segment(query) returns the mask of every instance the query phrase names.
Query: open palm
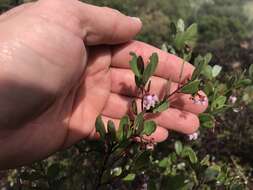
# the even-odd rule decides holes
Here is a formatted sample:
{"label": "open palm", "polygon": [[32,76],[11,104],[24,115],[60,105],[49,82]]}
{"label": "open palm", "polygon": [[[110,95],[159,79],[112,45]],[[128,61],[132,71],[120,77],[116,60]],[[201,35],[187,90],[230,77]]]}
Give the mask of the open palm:
{"label": "open palm", "polygon": [[[143,56],[146,62],[152,52],[157,52],[160,59],[157,71],[152,79],[151,92],[161,95],[167,78],[171,78],[174,82],[171,87],[176,89],[182,60],[141,42],[133,41],[121,45],[117,45],[131,40],[140,30],[141,24],[138,20],[125,16],[114,10],[107,8],[102,8],[84,4],[75,0],[42,0],[37,3],[24,5],[15,9],[0,17],[0,24],[3,29],[0,33],[0,62],[1,66],[0,77],[1,88],[0,99],[1,114],[0,142],[1,146],[0,155],[0,168],[6,168],[28,163],[45,157],[60,149],[71,145],[81,139],[96,136],[94,123],[98,114],[102,115],[105,121],[111,119],[118,124],[120,118],[129,111],[129,103],[136,94],[133,75],[130,70],[128,64],[130,57],[129,52],[134,51]],[[171,98],[172,108],[155,118],[159,126],[152,136],[156,141],[162,141],[167,138],[169,129],[185,133],[193,133],[199,126],[197,114],[205,110],[206,106],[197,106],[192,103],[189,96],[178,94]],[[190,64],[186,64],[183,75],[184,79],[192,74],[193,68]],[[101,13],[94,17],[96,13]]]}

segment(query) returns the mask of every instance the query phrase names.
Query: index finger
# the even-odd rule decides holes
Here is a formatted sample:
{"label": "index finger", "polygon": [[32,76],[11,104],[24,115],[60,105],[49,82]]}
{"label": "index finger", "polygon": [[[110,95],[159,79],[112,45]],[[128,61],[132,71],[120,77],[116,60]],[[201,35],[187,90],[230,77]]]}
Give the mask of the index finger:
{"label": "index finger", "polygon": [[[194,66],[189,63],[185,62],[184,64],[184,60],[172,54],[170,54],[159,49],[155,47],[139,41],[132,41],[126,44],[114,46],[112,49],[112,62],[111,66],[119,68],[121,68],[130,69],[129,62],[131,59],[131,55],[128,53],[133,52],[134,52],[138,55],[143,57],[144,63],[147,64],[150,56],[151,56],[153,52],[158,54],[159,60],[158,66],[154,75],[165,79],[170,79],[175,82],[180,82],[185,81],[185,80],[190,78],[193,72],[194,68]],[[182,67],[183,65],[183,70],[181,80],[180,79],[180,75]]]}

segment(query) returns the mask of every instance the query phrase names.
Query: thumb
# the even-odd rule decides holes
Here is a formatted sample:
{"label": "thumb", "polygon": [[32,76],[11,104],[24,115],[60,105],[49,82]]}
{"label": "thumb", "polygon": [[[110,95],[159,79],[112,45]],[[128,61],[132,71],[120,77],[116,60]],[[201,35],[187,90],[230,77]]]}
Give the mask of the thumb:
{"label": "thumb", "polygon": [[99,7],[86,4],[78,2],[81,9],[83,13],[80,16],[81,20],[83,20],[85,24],[84,23],[84,28],[86,31],[86,35],[84,39],[87,45],[110,44],[115,44],[129,41],[135,37],[137,33],[141,30],[142,24],[141,20],[135,17],[131,17],[124,15],[117,10],[105,7]]}

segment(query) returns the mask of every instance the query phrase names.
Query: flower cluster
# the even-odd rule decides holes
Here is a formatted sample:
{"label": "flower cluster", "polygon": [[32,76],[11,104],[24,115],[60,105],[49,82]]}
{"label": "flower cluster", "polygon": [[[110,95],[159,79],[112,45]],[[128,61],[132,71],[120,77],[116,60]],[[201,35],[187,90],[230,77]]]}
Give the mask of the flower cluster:
{"label": "flower cluster", "polygon": [[206,96],[198,95],[198,98],[194,98],[196,97],[192,98],[194,104],[199,105],[205,105],[206,104],[208,100]]}
{"label": "flower cluster", "polygon": [[149,95],[145,95],[143,98],[143,101],[144,109],[148,110],[152,108],[153,107],[154,109],[155,105],[159,102],[158,96],[157,98],[157,95],[152,94],[154,95],[147,94]]}
{"label": "flower cluster", "polygon": [[197,140],[199,135],[199,132],[195,132],[195,133],[188,135],[190,141],[191,140]]}

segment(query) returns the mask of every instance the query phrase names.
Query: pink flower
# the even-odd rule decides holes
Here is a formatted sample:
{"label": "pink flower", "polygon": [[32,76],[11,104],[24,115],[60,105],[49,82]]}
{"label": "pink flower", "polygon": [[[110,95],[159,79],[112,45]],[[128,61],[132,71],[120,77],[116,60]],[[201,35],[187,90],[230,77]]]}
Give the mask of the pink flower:
{"label": "pink flower", "polygon": [[159,102],[159,100],[157,96],[156,95],[152,95],[148,94],[149,95],[145,95],[143,99],[143,101],[144,109],[148,110],[152,108],[153,107],[155,107],[155,104]]}
{"label": "pink flower", "polygon": [[235,104],[236,100],[237,102],[237,97],[233,95],[232,94],[229,98],[229,102],[232,104]]}
{"label": "pink flower", "polygon": [[199,97],[198,99],[196,98],[192,98],[193,102],[193,104],[200,105],[205,105],[207,102],[207,97],[203,96]]}
{"label": "pink flower", "polygon": [[199,132],[198,131],[192,134],[188,135],[190,141],[191,140],[197,140],[199,135]]}

